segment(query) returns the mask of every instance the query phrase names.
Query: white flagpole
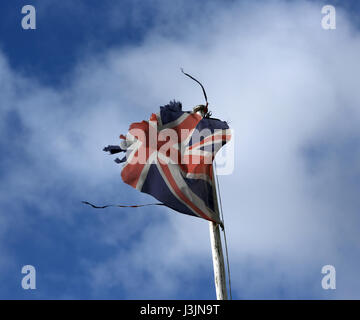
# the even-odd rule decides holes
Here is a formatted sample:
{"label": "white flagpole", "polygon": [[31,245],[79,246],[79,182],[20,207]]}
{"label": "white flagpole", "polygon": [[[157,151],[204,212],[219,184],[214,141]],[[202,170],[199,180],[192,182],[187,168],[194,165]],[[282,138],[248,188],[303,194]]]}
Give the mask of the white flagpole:
{"label": "white flagpole", "polygon": [[[217,300],[228,300],[226,284],[225,269],[223,253],[221,240],[220,233],[220,224],[210,221],[209,224],[212,255],[214,272],[214,276],[216,292]],[[215,172],[213,169],[213,189],[215,209],[220,218],[220,212],[218,204],[217,196],[217,192],[215,180]]]}
{"label": "white flagpole", "polygon": [[228,300],[226,284],[224,261],[221,243],[219,224],[213,222],[209,222],[210,232],[210,236],[212,252],[214,275],[215,284],[217,300]]}
{"label": "white flagpole", "polygon": [[[225,269],[223,253],[221,240],[220,233],[220,225],[217,223],[209,221],[210,238],[212,254],[214,274],[214,278],[216,291],[217,300],[227,300],[228,298],[226,284]],[[213,190],[214,206],[220,220],[220,212],[218,203],[217,192],[215,177],[216,172],[213,169]],[[199,114],[203,117],[205,115],[204,108],[205,106],[200,105],[195,107],[193,111]]]}

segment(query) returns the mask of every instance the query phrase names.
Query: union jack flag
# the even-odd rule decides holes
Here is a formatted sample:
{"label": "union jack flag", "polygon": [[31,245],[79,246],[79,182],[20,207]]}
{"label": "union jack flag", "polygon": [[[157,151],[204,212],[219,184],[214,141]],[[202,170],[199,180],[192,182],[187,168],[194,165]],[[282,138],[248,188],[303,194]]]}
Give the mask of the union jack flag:
{"label": "union jack flag", "polygon": [[104,149],[112,154],[124,151],[127,155],[121,159],[116,158],[116,162],[124,164],[121,174],[123,181],[138,190],[151,195],[167,206],[179,212],[219,223],[220,219],[217,207],[212,163],[218,150],[230,139],[231,135],[227,123],[213,118],[204,118],[198,113],[183,111],[181,103],[173,101],[167,105],[160,107],[160,112],[151,115],[150,120],[131,124],[127,136],[120,135],[122,141],[120,146],[109,146]]}

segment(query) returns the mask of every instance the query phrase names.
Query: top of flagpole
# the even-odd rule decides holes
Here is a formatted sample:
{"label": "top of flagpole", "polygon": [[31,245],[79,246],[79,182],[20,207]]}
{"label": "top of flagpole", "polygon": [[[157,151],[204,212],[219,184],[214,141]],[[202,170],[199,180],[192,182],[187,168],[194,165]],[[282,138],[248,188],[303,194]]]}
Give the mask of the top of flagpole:
{"label": "top of flagpole", "polygon": [[200,117],[205,117],[205,116],[207,112],[207,107],[204,105],[198,105],[193,108],[193,112],[198,114],[202,116]]}

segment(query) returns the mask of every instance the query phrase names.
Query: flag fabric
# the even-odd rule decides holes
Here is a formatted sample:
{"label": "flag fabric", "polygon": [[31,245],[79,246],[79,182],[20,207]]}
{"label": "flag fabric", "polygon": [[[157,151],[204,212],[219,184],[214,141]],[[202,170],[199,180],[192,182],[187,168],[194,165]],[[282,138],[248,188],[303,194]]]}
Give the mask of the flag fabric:
{"label": "flag fabric", "polygon": [[218,150],[229,140],[231,136],[229,128],[226,122],[212,118],[204,118],[198,113],[183,111],[181,102],[172,101],[167,105],[160,107],[160,112],[151,115],[150,120],[131,124],[126,136],[120,135],[121,140],[120,146],[109,146],[103,149],[113,154],[124,151],[126,155],[121,159],[114,159],[118,163],[124,163],[121,174],[123,181],[137,190],[151,195],[167,206],[179,212],[220,223],[216,197],[212,163]]}

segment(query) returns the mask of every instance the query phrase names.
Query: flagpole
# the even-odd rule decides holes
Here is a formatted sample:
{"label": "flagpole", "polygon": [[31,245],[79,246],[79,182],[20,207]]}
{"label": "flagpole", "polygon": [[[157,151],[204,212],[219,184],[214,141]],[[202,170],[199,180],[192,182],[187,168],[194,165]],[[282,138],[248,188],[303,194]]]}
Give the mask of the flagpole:
{"label": "flagpole", "polygon": [[220,235],[219,224],[213,222],[209,222],[210,235],[212,254],[214,272],[214,276],[216,292],[217,300],[226,300],[228,299],[226,287],[225,268]]}
{"label": "flagpole", "polygon": [[[221,240],[220,233],[220,224],[210,221],[209,222],[210,239],[211,247],[213,264],[214,274],[214,279],[216,291],[217,300],[227,300],[228,298],[226,284],[225,270],[224,259]],[[215,180],[215,176],[216,172],[213,170],[213,175],[212,179],[213,183],[213,195],[215,212],[218,214],[220,220],[220,212],[218,202],[218,197],[216,185]],[[195,107],[193,111],[204,117],[207,106],[200,105]]]}
{"label": "flagpole", "polygon": [[[216,291],[217,300],[227,300],[228,298],[227,293],[225,271],[224,259],[221,240],[220,233],[220,224],[210,221],[209,224],[210,234],[210,238],[212,254],[214,274],[214,278]],[[213,186],[214,202],[215,210],[220,218],[220,214],[217,197],[217,190],[215,180],[215,172],[213,169]]]}

